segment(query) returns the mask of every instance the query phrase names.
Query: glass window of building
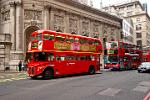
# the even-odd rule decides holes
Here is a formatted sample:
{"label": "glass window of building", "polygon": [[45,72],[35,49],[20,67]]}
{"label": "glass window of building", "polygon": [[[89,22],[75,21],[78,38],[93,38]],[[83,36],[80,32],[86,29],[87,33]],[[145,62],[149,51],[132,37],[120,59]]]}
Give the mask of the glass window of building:
{"label": "glass window of building", "polygon": [[137,45],[143,46],[142,45],[142,41],[141,40],[137,40]]}
{"label": "glass window of building", "polygon": [[139,25],[136,25],[136,30],[141,30],[142,29],[141,24],[137,24]]}
{"label": "glass window of building", "polygon": [[137,32],[139,33],[136,33],[136,38],[141,38],[142,36],[141,32]]}

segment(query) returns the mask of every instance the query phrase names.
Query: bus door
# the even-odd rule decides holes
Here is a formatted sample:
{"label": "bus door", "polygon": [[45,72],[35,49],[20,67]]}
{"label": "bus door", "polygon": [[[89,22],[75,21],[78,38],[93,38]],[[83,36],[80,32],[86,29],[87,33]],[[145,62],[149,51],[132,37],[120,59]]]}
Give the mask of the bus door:
{"label": "bus door", "polygon": [[89,63],[87,60],[87,56],[85,55],[80,55],[82,56],[78,56],[78,61],[77,66],[78,64],[78,69],[79,73],[86,72],[88,71],[88,67],[86,67],[90,64]]}
{"label": "bus door", "polygon": [[56,55],[56,65],[55,63],[56,67],[56,73],[60,75],[68,74],[68,69],[69,71],[67,61],[65,60],[65,56],[60,55]]}
{"label": "bus door", "polygon": [[73,74],[78,72],[76,64],[77,64],[76,60],[76,56],[72,55],[67,55],[65,59],[67,64],[66,68],[67,66],[67,73],[69,74]]}

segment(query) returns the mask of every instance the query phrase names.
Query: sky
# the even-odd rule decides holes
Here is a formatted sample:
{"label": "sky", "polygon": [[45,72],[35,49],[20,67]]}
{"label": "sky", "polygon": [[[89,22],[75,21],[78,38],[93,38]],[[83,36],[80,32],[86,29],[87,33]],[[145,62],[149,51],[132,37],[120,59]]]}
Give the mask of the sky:
{"label": "sky", "polygon": [[[103,5],[103,8],[105,6],[112,5],[117,3],[128,2],[126,1],[130,1],[132,0],[93,0],[93,3],[94,7],[99,8],[100,8],[100,1],[102,1]],[[148,12],[150,16],[150,0],[138,0],[142,3],[145,3],[145,1],[148,5]]]}

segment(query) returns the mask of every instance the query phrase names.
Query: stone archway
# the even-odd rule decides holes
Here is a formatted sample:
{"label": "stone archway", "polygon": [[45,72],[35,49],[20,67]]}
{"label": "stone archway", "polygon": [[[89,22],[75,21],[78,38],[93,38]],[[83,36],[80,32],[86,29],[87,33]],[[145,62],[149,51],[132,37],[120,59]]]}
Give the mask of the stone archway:
{"label": "stone archway", "polygon": [[26,28],[25,32],[25,36],[24,47],[25,52],[26,52],[28,48],[28,44],[30,40],[30,37],[31,33],[37,30],[39,30],[39,27],[35,26],[28,26],[30,27]]}

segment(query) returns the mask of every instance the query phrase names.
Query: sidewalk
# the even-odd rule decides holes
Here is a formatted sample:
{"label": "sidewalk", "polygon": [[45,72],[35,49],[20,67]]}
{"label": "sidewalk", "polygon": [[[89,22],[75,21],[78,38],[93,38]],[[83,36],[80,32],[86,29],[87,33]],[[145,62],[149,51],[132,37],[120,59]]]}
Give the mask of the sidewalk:
{"label": "sidewalk", "polygon": [[3,82],[13,81],[16,80],[27,79],[28,77],[27,72],[23,71],[22,72],[14,71],[5,71],[5,72],[0,70],[0,83]]}

